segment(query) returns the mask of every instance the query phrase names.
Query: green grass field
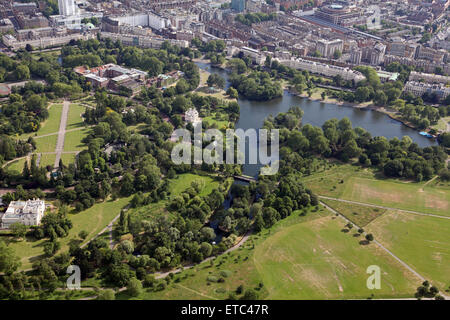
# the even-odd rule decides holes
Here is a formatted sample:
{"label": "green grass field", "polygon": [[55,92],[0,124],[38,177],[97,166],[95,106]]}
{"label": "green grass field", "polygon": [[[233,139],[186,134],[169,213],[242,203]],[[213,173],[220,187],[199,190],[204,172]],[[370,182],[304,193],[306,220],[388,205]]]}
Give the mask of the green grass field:
{"label": "green grass field", "polygon": [[[240,285],[245,289],[252,288],[258,292],[260,299],[315,299],[366,298],[374,294],[373,298],[404,297],[412,297],[420,281],[384,252],[373,244],[364,246],[359,244],[359,239],[351,234],[340,232],[345,223],[328,212],[323,207],[317,212],[310,211],[304,216],[299,215],[300,211],[296,211],[290,216],[276,223],[271,229],[262,231],[259,235],[252,235],[243,246],[238,249],[215,258],[213,265],[208,261],[177,274],[165,290],[156,292],[148,289],[138,299],[186,299],[190,300],[209,299],[224,299]],[[374,264],[381,267],[381,290],[369,290],[366,286],[368,275],[366,271],[367,267]],[[223,283],[207,280],[212,276],[217,278],[227,274]],[[117,299],[130,299],[126,292],[118,294]]]}
{"label": "green grass field", "polygon": [[[115,201],[108,201],[96,204],[92,207],[79,213],[71,213],[68,215],[73,224],[73,228],[69,231],[69,235],[67,237],[58,239],[61,243],[61,248],[59,252],[68,250],[70,242],[73,241],[79,240],[78,233],[83,230],[87,231],[89,234],[85,241],[85,242],[93,237],[109,224],[114,217],[120,213],[120,210],[128,204],[131,197],[121,198]],[[27,240],[17,242],[13,241],[9,244],[14,250],[16,255],[21,258],[22,265],[19,270],[31,268],[33,262],[44,257],[43,252],[43,246],[47,239],[38,240],[38,241],[32,238],[25,239]]]}
{"label": "green grass field", "polygon": [[437,124],[432,126],[431,127],[439,131],[445,132],[447,129],[447,123],[449,123],[450,121],[450,116],[448,116],[439,119]]}
{"label": "green grass field", "polygon": [[24,134],[19,137],[21,139],[26,139],[30,136],[34,137],[35,136],[39,136],[53,133],[57,133],[59,130],[60,121],[62,110],[62,104],[58,103],[53,103],[55,104],[51,104],[48,110],[49,112],[49,117],[45,121],[41,123],[41,127],[37,132]]}
{"label": "green grass field", "polygon": [[424,183],[408,183],[397,181],[368,179],[357,177],[352,177],[346,185],[342,195],[342,199],[354,200],[371,203],[384,206],[402,209],[407,209],[422,212],[450,216],[450,192],[444,189],[433,187],[428,187],[422,188]]}
{"label": "green grass field", "polygon": [[48,165],[49,165],[53,166],[55,161],[56,155],[57,154],[43,154],[41,155],[40,164],[39,162],[40,167],[45,167]]}
{"label": "green grass field", "polygon": [[51,136],[47,136],[39,138],[35,138],[36,145],[36,149],[35,151],[36,153],[47,152],[55,152],[55,151],[57,140],[58,135],[49,135]]}
{"label": "green grass field", "polygon": [[394,211],[390,211],[374,221],[366,227],[367,231],[373,233],[374,237],[403,260],[420,274],[438,286],[441,290],[449,288],[450,284],[450,220],[440,218],[421,216]]}
{"label": "green grass field", "polygon": [[206,195],[210,193],[214,189],[219,187],[219,181],[215,181],[212,177],[208,176],[204,176],[188,173],[184,174],[180,174],[174,179],[170,179],[170,187],[171,195],[177,195],[181,193],[191,186],[192,181],[201,181],[203,186],[200,192],[200,195]]}
{"label": "green grass field", "polygon": [[[368,298],[373,294],[375,298],[400,297],[412,297],[420,281],[383,251],[372,244],[363,246],[359,244],[359,238],[340,231],[344,226],[344,222],[333,215],[291,226],[273,235],[256,248],[253,259],[268,292],[267,299],[313,299]],[[369,290],[366,285],[368,275],[365,270],[372,265],[376,265],[381,268],[381,290]]]}
{"label": "green grass field", "polygon": [[75,159],[76,155],[74,154],[63,154],[65,153],[61,154],[61,158],[63,162],[64,165],[69,165],[70,163],[74,163],[75,161]]}
{"label": "green grass field", "polygon": [[436,182],[438,181],[416,183],[416,182],[391,179],[377,179],[373,171],[369,169],[363,169],[358,166],[346,165],[337,165],[329,170],[306,177],[302,180],[306,185],[319,195],[328,196],[400,209],[410,210],[441,215],[450,216],[450,189],[447,183]]}
{"label": "green grass field", "polygon": [[226,114],[215,113],[215,114],[203,118],[203,121],[207,122],[211,124],[216,124],[218,129],[227,128],[229,127],[229,123],[228,118]]}
{"label": "green grass field", "polygon": [[87,148],[85,144],[81,140],[86,137],[89,134],[90,130],[89,128],[84,128],[84,129],[67,132],[65,133],[64,150],[65,151],[80,151]]}
{"label": "green grass field", "polygon": [[378,217],[385,213],[387,209],[376,208],[353,204],[346,203],[333,200],[321,199],[323,202],[340,213],[347,217],[351,221],[357,225],[363,227]]}
{"label": "green grass field", "polygon": [[6,169],[11,171],[15,170],[19,172],[22,172],[24,165],[24,164],[26,160],[24,157],[23,159],[19,159],[12,162],[6,166]]}
{"label": "green grass field", "polygon": [[83,119],[81,115],[85,112],[85,107],[79,104],[75,103],[71,103],[69,109],[68,118],[66,128],[66,130],[68,130],[76,128],[83,127],[84,125]]}

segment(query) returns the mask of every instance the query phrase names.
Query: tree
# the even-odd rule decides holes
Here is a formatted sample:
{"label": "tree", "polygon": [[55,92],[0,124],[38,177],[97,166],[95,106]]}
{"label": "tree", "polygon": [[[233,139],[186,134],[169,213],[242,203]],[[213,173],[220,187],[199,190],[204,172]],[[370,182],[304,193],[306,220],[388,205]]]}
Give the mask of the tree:
{"label": "tree", "polygon": [[333,55],[334,59],[337,60],[340,58],[341,58],[342,54],[343,53],[339,50],[335,50],[335,51]]}
{"label": "tree", "polygon": [[211,244],[207,243],[208,242],[203,242],[201,245],[200,250],[205,258],[210,256],[212,252],[212,248]]}
{"label": "tree", "polygon": [[363,87],[358,87],[356,91],[355,92],[355,97],[358,102],[362,102],[367,101],[367,100],[369,97],[369,89],[365,86],[361,86]]}
{"label": "tree", "polygon": [[235,88],[231,87],[229,87],[226,93],[231,97],[229,98],[232,98],[237,99],[238,97],[238,92]]}
{"label": "tree", "polygon": [[143,289],[142,282],[140,281],[136,278],[132,278],[128,283],[127,288],[127,292],[130,296],[134,297],[138,297],[143,291]]}
{"label": "tree", "polygon": [[78,235],[79,235],[80,238],[84,240],[88,236],[88,232],[84,230],[83,230],[81,231],[80,231]]}
{"label": "tree", "polygon": [[207,82],[208,86],[212,87],[214,86],[221,89],[225,86],[225,79],[219,75],[217,74],[212,74],[208,76]]}
{"label": "tree", "polygon": [[17,80],[25,80],[30,79],[30,72],[29,67],[23,64],[19,64],[16,68],[15,71],[15,75]]}
{"label": "tree", "polygon": [[365,236],[365,237],[368,242],[369,240],[369,242],[374,240],[374,238],[372,234],[370,233]]}
{"label": "tree", "polygon": [[110,289],[105,289],[100,291],[97,296],[97,300],[115,300],[115,294],[114,290]]}
{"label": "tree", "polygon": [[0,273],[4,273],[8,275],[11,274],[17,270],[17,269],[21,264],[19,257],[16,256],[13,249],[7,246],[5,242],[1,240],[0,241]]}
{"label": "tree", "polygon": [[258,293],[253,289],[246,289],[244,294],[241,299],[242,300],[257,300],[258,298]]}
{"label": "tree", "polygon": [[386,106],[388,99],[388,98],[384,92],[382,91],[376,91],[376,93],[374,99],[374,103],[379,106]]}
{"label": "tree", "polygon": [[16,239],[23,238],[25,235],[27,231],[27,227],[23,224],[18,222],[16,223],[15,223],[10,226],[10,229]]}

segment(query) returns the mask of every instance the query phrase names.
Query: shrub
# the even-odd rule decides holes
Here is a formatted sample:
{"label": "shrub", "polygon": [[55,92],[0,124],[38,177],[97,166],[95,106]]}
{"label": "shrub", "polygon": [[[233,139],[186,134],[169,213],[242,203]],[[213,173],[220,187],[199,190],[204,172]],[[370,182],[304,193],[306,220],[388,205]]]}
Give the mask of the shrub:
{"label": "shrub", "polygon": [[207,281],[212,282],[218,282],[218,278],[215,276],[211,275],[207,277]]}

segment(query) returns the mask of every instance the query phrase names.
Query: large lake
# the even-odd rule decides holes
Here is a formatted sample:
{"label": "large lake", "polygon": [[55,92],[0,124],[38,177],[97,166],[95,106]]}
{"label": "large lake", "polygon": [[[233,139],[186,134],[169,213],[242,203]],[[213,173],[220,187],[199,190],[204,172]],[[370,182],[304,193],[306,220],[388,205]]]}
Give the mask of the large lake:
{"label": "large lake", "polygon": [[[354,127],[362,127],[374,136],[384,136],[389,139],[396,137],[401,138],[404,136],[408,136],[421,147],[437,145],[436,141],[420,135],[418,131],[412,129],[404,125],[400,122],[393,120],[386,115],[376,111],[356,108],[349,106],[344,106],[314,101],[296,96],[285,91],[282,98],[261,102],[239,98],[238,102],[240,106],[240,117],[235,126],[236,129],[241,128],[245,130],[252,128],[258,129],[262,127],[264,119],[271,115],[275,116],[282,112],[287,112],[291,106],[300,106],[304,112],[302,123],[317,126],[321,126],[327,120],[333,118],[341,119],[345,117],[349,118]],[[228,73],[224,70],[211,67],[208,63],[197,62],[196,64],[201,68],[211,73],[215,73],[220,75],[226,79],[226,86],[228,89],[229,84],[228,79]],[[243,167],[243,173],[250,176],[256,176],[261,165],[255,165],[245,164]]]}

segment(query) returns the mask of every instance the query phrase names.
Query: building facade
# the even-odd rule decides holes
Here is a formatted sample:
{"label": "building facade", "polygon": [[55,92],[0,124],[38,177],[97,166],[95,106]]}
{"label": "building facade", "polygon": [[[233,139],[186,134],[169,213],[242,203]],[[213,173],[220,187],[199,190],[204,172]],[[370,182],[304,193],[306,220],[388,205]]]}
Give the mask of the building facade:
{"label": "building facade", "polygon": [[22,201],[11,201],[5,213],[0,216],[0,222],[1,220],[0,228],[10,228],[11,225],[15,223],[20,223],[27,226],[34,226],[39,225],[44,215],[45,211],[45,201],[37,199]]}

